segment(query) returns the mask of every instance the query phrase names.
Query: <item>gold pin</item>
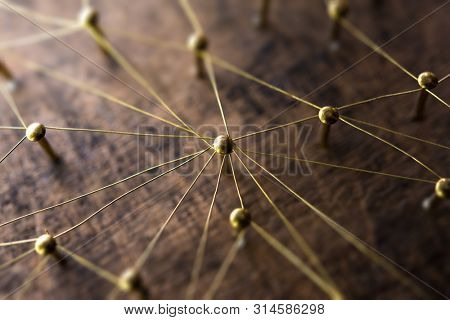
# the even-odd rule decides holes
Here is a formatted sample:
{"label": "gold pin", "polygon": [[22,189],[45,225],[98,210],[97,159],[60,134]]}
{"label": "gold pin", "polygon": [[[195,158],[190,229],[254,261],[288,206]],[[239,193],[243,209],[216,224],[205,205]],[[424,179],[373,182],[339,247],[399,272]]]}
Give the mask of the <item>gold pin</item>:
{"label": "gold pin", "polygon": [[[79,13],[78,18],[79,23],[84,27],[88,29],[90,28],[92,29],[101,36],[104,37],[104,33],[99,24],[99,18],[98,11],[93,8],[94,7],[88,6],[83,6]],[[99,48],[104,55],[110,62],[114,63],[114,60],[108,51],[102,46],[99,43],[98,46]]]}
{"label": "gold pin", "polygon": [[16,89],[17,85],[17,84],[11,71],[10,70],[3,61],[0,60],[0,73],[2,76],[6,81],[6,88],[11,91],[13,91]]}
{"label": "gold pin", "polygon": [[205,68],[203,54],[207,50],[208,46],[208,41],[204,34],[200,33],[194,33],[188,37],[187,45],[188,49],[192,51],[195,55],[196,69],[196,73],[197,77],[202,78],[205,76]]}
{"label": "gold pin", "polygon": [[329,106],[326,106],[321,108],[318,115],[319,119],[322,123],[322,127],[320,137],[320,143],[322,147],[327,148],[328,146],[330,130],[331,125],[332,125],[338,121],[339,117],[339,112],[337,108]]}
{"label": "gold pin", "polygon": [[438,84],[438,79],[434,73],[430,72],[424,72],[419,75],[417,80],[419,85],[422,89],[419,94],[415,112],[412,118],[413,121],[418,121],[424,119],[424,113],[427,97],[428,99],[429,94],[426,89],[430,90],[435,88]]}
{"label": "gold pin", "polygon": [[143,300],[147,296],[147,291],[144,287],[140,275],[136,269],[132,268],[128,268],[120,275],[118,285],[119,289],[126,293],[138,293]]}
{"label": "gold pin", "polygon": [[26,132],[26,136],[28,140],[34,142],[38,142],[47,154],[54,162],[58,162],[59,158],[56,154],[51,146],[45,137],[46,131],[46,129],[44,125],[40,123],[32,123],[27,127]]}
{"label": "gold pin", "polygon": [[232,140],[229,136],[225,135],[220,135],[215,138],[215,139],[213,143],[213,147],[216,152],[221,155],[225,155],[230,154],[233,150],[233,146],[234,144]]}
{"label": "gold pin", "polygon": [[450,197],[450,179],[448,178],[441,178],[436,182],[435,187],[434,193],[430,196],[423,200],[422,204],[422,208],[427,211],[428,211],[436,207],[439,203],[445,199],[449,199]]}
{"label": "gold pin", "polygon": [[333,50],[337,50],[339,47],[339,37],[341,28],[339,23],[341,19],[345,17],[348,13],[349,9],[349,5],[347,0],[329,0],[327,5],[328,9],[328,14],[331,19],[333,23],[331,33],[331,41],[330,48]]}
{"label": "gold pin", "polygon": [[261,0],[261,4],[260,9],[255,21],[257,27],[261,29],[265,28],[268,26],[269,22],[269,12],[270,8],[271,0]]}
{"label": "gold pin", "polygon": [[55,238],[47,232],[36,239],[34,248],[36,252],[37,253],[42,256],[52,255],[55,254],[57,248],[57,244]]}
{"label": "gold pin", "polygon": [[237,232],[239,232],[245,229],[250,225],[251,221],[251,216],[248,210],[244,208],[235,208],[231,213],[229,217],[230,224],[233,229]]}

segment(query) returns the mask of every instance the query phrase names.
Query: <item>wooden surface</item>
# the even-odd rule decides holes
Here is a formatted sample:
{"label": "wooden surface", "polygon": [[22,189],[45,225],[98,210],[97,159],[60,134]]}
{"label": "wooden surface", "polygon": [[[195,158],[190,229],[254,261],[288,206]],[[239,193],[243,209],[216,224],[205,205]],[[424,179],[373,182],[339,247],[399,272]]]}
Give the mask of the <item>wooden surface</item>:
{"label": "wooden surface", "polygon": [[[253,27],[251,20],[259,1],[221,0],[203,1],[191,0],[211,42],[211,52],[255,75],[300,96],[315,92],[307,98],[320,105],[340,105],[387,93],[417,88],[413,80],[377,55],[372,55],[326,85],[322,85],[364,57],[370,50],[343,31],[340,51],[332,53],[328,49],[329,23],[322,1],[273,1],[270,28],[262,33]],[[431,213],[420,210],[421,200],[433,192],[434,185],[310,165],[311,174],[289,174],[280,168],[295,167],[293,162],[272,163],[261,157],[256,158],[275,170],[285,182],[343,226],[443,294],[449,296],[450,270],[448,201]],[[48,139],[65,161],[59,166],[52,165],[37,145],[26,142],[0,166],[1,222],[59,202],[133,174],[139,169],[203,148],[200,142],[160,140],[145,141],[126,136],[48,131]],[[14,97],[27,123],[38,121],[55,126],[135,131],[150,127],[164,130],[158,122],[26,69],[16,54],[21,55],[106,91],[119,98],[169,119],[167,114],[56,41],[3,52],[1,56],[21,80],[21,87]],[[167,102],[194,127],[203,130],[221,127],[220,113],[209,83],[193,78],[193,59],[190,54],[141,44],[118,37],[114,29],[166,39],[183,44],[191,29],[176,1],[159,0],[143,1],[92,1],[101,13],[101,24],[112,43],[133,62]],[[203,156],[185,174],[173,173],[121,200],[75,231],[61,238],[60,243],[117,275],[135,261],[184,192],[207,157]],[[302,204],[258,173],[257,177],[289,219],[308,241],[347,298],[360,299],[405,299],[421,298],[348,244]],[[184,297],[201,233],[211,200],[220,162],[215,159],[169,225],[142,273],[152,299],[175,299]],[[286,135],[267,135],[246,141],[245,147],[254,151],[287,153],[325,162],[435,180],[427,171],[396,150],[341,123],[332,128],[332,148],[327,152],[316,146],[320,125],[314,120],[302,130],[311,130],[302,154]],[[249,232],[246,246],[240,251],[216,297],[230,299],[302,299],[328,298],[320,290],[253,232]],[[315,114],[313,109],[216,67],[219,88],[229,126],[281,124]],[[391,42],[385,49],[414,74],[430,69],[442,78],[449,71],[448,20],[450,9],[448,5]],[[428,100],[425,122],[410,122],[408,118],[415,105],[416,95],[407,95],[349,109],[346,115],[449,146],[449,109],[433,99]],[[353,1],[349,19],[377,43],[384,43],[441,5],[444,1],[387,1],[376,9],[369,0]],[[0,232],[2,242],[36,237],[46,230],[56,234],[75,224],[115,197],[155,175],[151,173],[85,199],[4,228]],[[35,299],[103,299],[113,286],[70,260],[64,267],[50,263],[47,271],[35,279],[23,297]],[[201,297],[212,280],[234,238],[227,221],[229,212],[239,204],[231,175],[225,175],[222,179],[211,222],[210,233],[197,297]],[[250,208],[254,220],[295,252],[300,253],[285,228],[254,184],[235,160],[245,204]],[[384,138],[412,153],[443,176],[448,176],[448,150],[369,129]],[[6,298],[18,298],[13,294],[40,259],[34,255],[0,273],[0,295]],[[19,16],[1,10],[1,41],[38,32],[36,28]],[[16,2],[45,13],[71,18],[77,17],[78,1],[46,1],[30,0]],[[107,66],[96,46],[84,31],[64,39],[74,48],[103,66]],[[2,130],[0,149],[2,155],[20,139],[20,133]],[[19,125],[5,102],[0,100],[1,125]],[[29,245],[0,248],[0,263],[28,249]],[[434,91],[445,100],[450,100],[449,84],[445,83]],[[139,88],[121,68],[111,70],[116,76]],[[443,298],[413,279],[432,298]],[[270,120],[287,107],[292,107],[275,121]]]}

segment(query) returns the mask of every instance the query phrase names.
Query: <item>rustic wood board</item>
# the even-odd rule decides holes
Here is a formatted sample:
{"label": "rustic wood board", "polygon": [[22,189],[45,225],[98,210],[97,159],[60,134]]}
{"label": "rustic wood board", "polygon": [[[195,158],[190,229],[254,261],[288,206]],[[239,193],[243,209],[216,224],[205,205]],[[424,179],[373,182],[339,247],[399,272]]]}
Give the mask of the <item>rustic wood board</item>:
{"label": "rustic wood board", "polygon": [[[449,203],[444,203],[432,213],[421,211],[420,201],[433,192],[433,185],[310,165],[311,175],[288,174],[283,170],[276,171],[284,181],[343,226],[445,295],[449,295],[450,266],[449,247]],[[253,27],[251,20],[259,1],[219,0],[191,1],[211,41],[211,52],[268,81],[300,96],[309,93],[365,56],[370,50],[346,33],[342,34],[341,50],[333,53],[328,50],[329,24],[322,1],[274,1],[270,28],[262,33]],[[147,164],[162,162],[159,152],[164,145],[164,160],[202,148],[201,142],[181,144],[160,141],[153,149],[142,149],[150,143],[133,137],[51,131],[47,137],[65,161],[59,166],[52,165],[37,146],[26,142],[2,164],[0,189],[1,221],[5,221],[99,187],[134,173]],[[44,43],[1,53],[22,82],[14,97],[27,122],[40,121],[48,125],[133,131],[150,127],[162,130],[159,122],[116,106],[42,75],[27,70],[17,58],[19,54],[104,90],[128,102],[165,117],[166,113],[116,81],[60,43],[50,40]],[[159,0],[143,1],[92,1],[101,13],[101,23],[108,37],[139,69],[167,102],[194,127],[203,129],[220,128],[221,117],[209,83],[192,78],[192,55],[141,44],[118,37],[110,30],[119,29],[183,43],[192,29],[175,1]],[[174,173],[118,202],[62,240],[65,246],[118,275],[135,260],[175,205],[207,157],[196,161],[190,172]],[[310,243],[347,298],[362,299],[404,299],[420,297],[350,246],[302,204],[258,173],[258,178],[289,219]],[[175,299],[184,297],[200,236],[214,189],[219,163],[216,158],[170,224],[142,273],[152,299]],[[225,299],[311,299],[327,297],[252,231],[248,233],[246,246],[239,253],[217,295]],[[434,180],[424,169],[397,151],[340,123],[332,129],[332,150],[324,151],[317,146],[318,123],[311,121],[303,130],[312,130],[302,152],[308,159]],[[314,114],[314,110],[216,67],[216,75],[228,122],[231,126],[281,124]],[[413,89],[417,86],[410,78],[377,55],[373,55],[311,95],[309,99],[320,105],[343,104],[386,93]],[[415,74],[430,69],[442,77],[447,73],[450,54],[446,33],[450,7],[446,6],[394,40],[384,48]],[[425,139],[449,145],[449,110],[433,99],[429,99],[426,121],[410,122],[408,117],[415,105],[416,95],[408,95],[349,109],[348,115]],[[353,1],[349,19],[378,43],[384,43],[441,5],[444,1],[386,1],[379,8],[366,1]],[[69,260],[65,266],[51,266],[34,281],[23,297],[32,299],[103,299],[113,286]],[[1,230],[1,242],[38,236],[48,229],[55,234],[76,223],[115,197],[148,179],[149,174],[90,197]],[[206,256],[198,289],[198,298],[207,289],[234,238],[228,224],[228,213],[239,205],[231,175],[224,175],[212,218]],[[255,220],[296,253],[297,249],[285,228],[242,168],[238,166],[238,177],[245,201]],[[373,131],[418,157],[442,175],[448,175],[449,151],[377,131]],[[39,261],[33,256],[0,273],[0,293],[2,297],[17,298],[13,293]],[[16,2],[51,15],[74,19],[78,11],[78,1],[46,1],[31,0]],[[40,31],[17,15],[0,11],[1,39],[8,40]],[[281,134],[248,139],[246,147],[254,151],[295,153],[299,145],[283,145],[288,139]],[[83,32],[64,38],[69,44],[102,66],[108,67],[92,40]],[[19,132],[2,131],[0,149],[2,155],[20,138]],[[24,246],[1,248],[0,262],[4,262],[30,247]],[[1,99],[2,126],[19,124]],[[447,102],[450,98],[449,85],[445,83],[435,90]],[[113,74],[138,87],[122,69],[112,69]],[[262,162],[279,168],[295,167],[293,162]],[[432,298],[443,298],[417,282]],[[275,121],[270,120],[287,107],[292,107]]]}

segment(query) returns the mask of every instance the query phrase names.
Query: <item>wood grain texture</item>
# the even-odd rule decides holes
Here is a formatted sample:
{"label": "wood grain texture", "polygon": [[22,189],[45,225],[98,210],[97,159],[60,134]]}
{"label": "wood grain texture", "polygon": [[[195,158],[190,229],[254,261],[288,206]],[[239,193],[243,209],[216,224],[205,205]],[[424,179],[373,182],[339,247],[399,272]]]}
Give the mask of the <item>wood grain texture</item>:
{"label": "wood grain texture", "polygon": [[[300,96],[315,91],[307,98],[320,105],[341,105],[383,94],[417,88],[413,80],[377,55],[372,55],[322,87],[328,81],[367,55],[370,50],[343,31],[340,51],[328,51],[329,22],[322,1],[273,1],[270,28],[262,32],[253,27],[251,18],[258,6],[258,1],[223,0],[191,1],[210,39],[211,52],[251,73]],[[292,161],[278,161],[256,156],[289,185],[347,229],[447,296],[450,282],[449,231],[450,224],[448,200],[432,212],[421,211],[420,202],[433,192],[434,185],[311,165],[305,174],[291,172],[299,166]],[[191,142],[74,132],[48,131],[48,139],[64,160],[58,167],[51,164],[37,144],[25,143],[2,164],[0,170],[1,222],[67,199],[130,175],[147,166],[199,150],[204,146],[198,141]],[[18,54],[88,83],[130,103],[170,120],[168,114],[115,80],[57,41],[50,42],[2,52],[1,56],[20,80],[22,87],[13,95],[27,123],[37,121],[54,126],[136,131],[181,132],[161,126],[160,122],[122,108],[25,68]],[[118,37],[114,29],[185,43],[191,28],[175,0],[127,1],[93,0],[101,15],[101,24],[108,38],[144,75],[168,104],[194,127],[204,132],[223,132],[219,110],[209,83],[193,78],[193,58],[190,54],[141,44]],[[118,275],[135,261],[182,195],[206,159],[206,154],[182,172],[174,172],[121,200],[78,229],[59,239],[62,244],[100,266]],[[290,220],[312,246],[346,297],[356,299],[410,299],[419,297],[344,241],[307,208],[252,167],[264,187]],[[341,123],[332,127],[331,148],[328,152],[317,147],[320,123],[310,120],[305,126],[248,139],[242,145],[251,150],[305,156],[309,159],[427,179],[436,179],[413,161],[390,147]],[[176,299],[184,297],[219,168],[219,160],[215,159],[168,227],[142,272],[152,299]],[[224,299],[314,299],[327,297],[253,232],[249,232],[246,245],[237,255],[216,297]],[[285,123],[314,114],[315,110],[219,68],[215,68],[226,116],[236,135],[255,126]],[[429,69],[442,78],[448,73],[450,52],[446,33],[450,9],[448,5],[391,42],[384,49],[415,74]],[[449,109],[433,99],[428,100],[425,122],[412,122],[408,119],[417,97],[414,93],[348,109],[346,115],[449,146]],[[353,1],[349,19],[377,43],[384,43],[442,4],[443,0],[423,1],[385,1],[379,8],[366,1]],[[47,230],[55,234],[75,224],[109,201],[156,174],[152,172],[85,199],[0,229],[1,242],[35,237]],[[112,289],[111,285],[69,259],[64,266],[48,264],[48,269],[33,282],[23,297],[33,299],[103,299]],[[239,204],[231,175],[223,177],[212,219],[205,260],[196,297],[200,298],[207,289],[233,241],[227,215]],[[297,254],[299,250],[283,225],[241,166],[235,163],[244,200],[256,221]],[[448,176],[449,158],[447,150],[369,129],[415,155],[441,175]],[[14,292],[38,262],[39,256],[31,257],[0,273],[0,296],[15,299]],[[0,10],[0,37],[1,41],[40,32],[20,16]],[[29,0],[16,2],[41,12],[73,19],[79,10],[79,1],[49,1]],[[109,67],[88,34],[81,32],[67,37],[65,41],[101,66]],[[6,153],[21,137],[19,132],[1,130],[0,154]],[[1,125],[19,125],[3,98],[0,102]],[[0,249],[0,264],[31,247],[23,245]],[[120,68],[110,70],[118,77],[138,89],[137,84]],[[445,100],[450,100],[449,83],[444,83],[434,91]],[[417,283],[432,298],[443,298]],[[273,117],[286,108],[290,109],[272,122]]]}

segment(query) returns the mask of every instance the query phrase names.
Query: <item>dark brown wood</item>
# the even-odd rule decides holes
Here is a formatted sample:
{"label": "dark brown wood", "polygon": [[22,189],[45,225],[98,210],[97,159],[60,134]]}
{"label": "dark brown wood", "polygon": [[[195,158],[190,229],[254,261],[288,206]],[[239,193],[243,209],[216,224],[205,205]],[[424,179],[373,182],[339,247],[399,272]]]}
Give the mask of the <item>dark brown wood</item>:
{"label": "dark brown wood", "polygon": [[[370,50],[342,30],[340,50],[329,52],[329,33],[331,25],[322,1],[271,1],[270,26],[262,32],[253,26],[252,18],[259,8],[259,1],[221,0],[207,1],[191,0],[209,39],[211,52],[257,76],[300,96],[309,95],[308,99],[320,105],[340,105],[383,94],[418,88],[416,82],[376,54],[366,57]],[[449,203],[444,201],[432,212],[422,212],[421,201],[433,192],[434,185],[286,161],[257,157],[285,182],[343,226],[443,294],[449,296],[450,265],[449,254]],[[110,183],[150,166],[203,148],[203,143],[74,132],[70,133],[48,130],[47,139],[63,160],[59,165],[52,164],[37,144],[26,141],[0,167],[1,222],[59,202]],[[57,41],[49,41],[41,44],[3,52],[1,58],[22,83],[14,98],[27,123],[38,121],[47,125],[132,131],[157,129],[161,133],[170,131],[159,122],[125,109],[26,69],[18,54],[88,83],[130,103],[171,120],[169,115],[106,74]],[[192,54],[144,45],[118,37],[113,29],[184,43],[192,30],[176,1],[157,0],[142,1],[117,0],[113,1],[93,1],[100,14],[100,24],[106,35],[138,68],[167,102],[194,127],[206,132],[224,133],[218,107],[208,81],[195,78]],[[203,156],[186,170],[171,174],[121,200],[75,231],[59,239],[63,245],[118,276],[137,258],[173,208],[207,158]],[[270,195],[311,245],[348,299],[404,299],[421,298],[344,241],[306,207],[263,176],[254,166],[250,166]],[[339,122],[333,125],[329,150],[317,146],[321,124],[318,120],[305,122],[303,126],[243,140],[241,146],[254,151],[281,153],[349,166],[435,180],[427,171],[396,150]],[[183,298],[188,284],[196,250],[213,192],[220,161],[215,159],[166,230],[141,275],[152,299]],[[253,232],[249,232],[246,246],[238,253],[216,298],[279,299],[328,298]],[[249,132],[252,125],[281,124],[313,115],[316,110],[215,67],[220,93],[228,122],[235,136]],[[410,122],[410,115],[415,106],[417,95],[411,94],[351,108],[342,114],[449,146],[449,109],[429,96],[424,122]],[[428,70],[442,77],[448,72],[449,50],[447,38],[449,8],[448,4],[388,44],[384,49],[415,74]],[[443,1],[389,1],[375,6],[369,0],[351,2],[350,20],[380,45],[394,37],[439,6]],[[156,174],[152,172],[106,191],[0,230],[1,242],[35,237],[46,231],[57,233],[77,223],[109,201]],[[111,285],[69,259],[63,266],[49,262],[48,269],[31,284],[24,297],[34,299],[103,299],[113,290]],[[223,176],[212,218],[207,250],[197,297],[202,297],[234,240],[227,216],[239,203],[231,175]],[[241,166],[235,161],[242,194],[254,220],[295,252],[299,251],[286,229]],[[416,156],[443,176],[448,176],[448,150],[369,129]],[[10,299],[40,258],[33,256],[0,273],[0,296]],[[37,28],[19,16],[0,10],[0,41],[40,32]],[[47,14],[74,18],[79,10],[77,1],[31,1],[16,1]],[[103,67],[110,66],[87,33],[82,32],[65,38],[66,42]],[[20,132],[1,130],[0,155],[5,153],[22,137]],[[4,100],[0,100],[1,125],[19,125]],[[32,246],[22,245],[0,249],[0,263],[8,260]],[[450,100],[449,83],[443,83],[433,91],[444,99]],[[140,88],[122,69],[108,69],[135,88]],[[443,297],[412,279],[431,299]],[[274,117],[285,109],[289,110],[273,121]]]}

